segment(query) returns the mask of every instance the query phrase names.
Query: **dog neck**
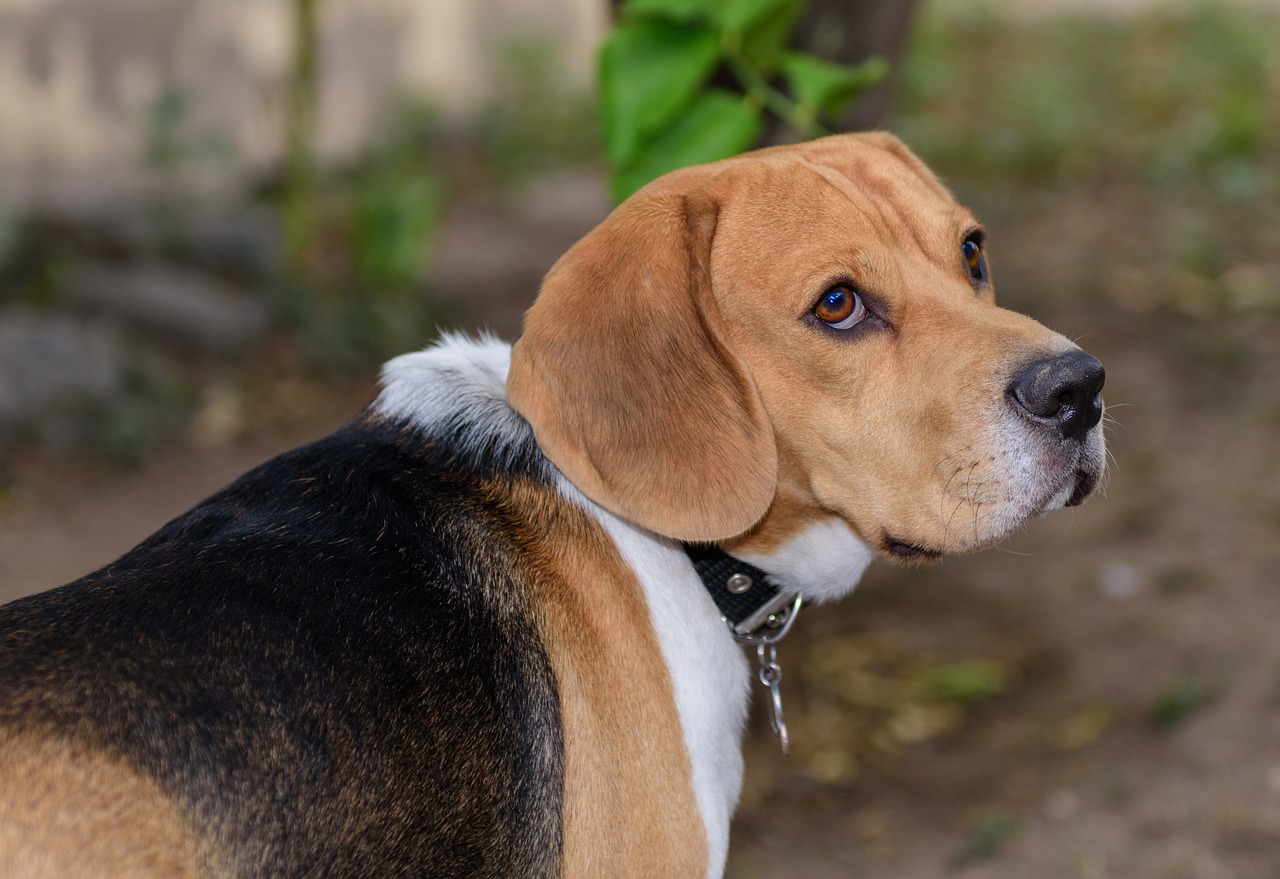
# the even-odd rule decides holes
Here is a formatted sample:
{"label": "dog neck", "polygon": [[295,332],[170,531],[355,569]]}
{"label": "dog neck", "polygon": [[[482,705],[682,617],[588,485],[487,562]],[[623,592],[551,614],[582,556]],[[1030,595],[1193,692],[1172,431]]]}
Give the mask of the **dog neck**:
{"label": "dog neck", "polygon": [[721,547],[732,556],[761,569],[784,590],[802,596],[807,603],[820,603],[838,600],[853,591],[875,554],[842,519],[833,515],[820,516],[801,523],[771,521],[772,511],[759,525],[743,536],[724,542]]}
{"label": "dog neck", "polygon": [[[750,676],[748,664],[682,545],[607,512],[570,484],[538,450],[530,425],[507,404],[504,387],[510,356],[509,346],[491,338],[476,340],[453,336],[422,352],[406,355],[389,362],[383,371],[383,390],[373,408],[389,417],[401,419],[427,435],[445,435],[464,458],[501,462],[547,479],[564,499],[583,508],[603,528],[640,584],[667,668],[691,766],[693,788],[708,837],[710,874],[718,875],[727,852],[729,823],[742,783],[742,754],[738,744],[746,717]],[[791,506],[779,503],[757,530],[720,546],[731,556],[763,571],[781,594],[813,601],[833,600],[851,590],[873,554],[842,521],[834,518],[782,516]]]}

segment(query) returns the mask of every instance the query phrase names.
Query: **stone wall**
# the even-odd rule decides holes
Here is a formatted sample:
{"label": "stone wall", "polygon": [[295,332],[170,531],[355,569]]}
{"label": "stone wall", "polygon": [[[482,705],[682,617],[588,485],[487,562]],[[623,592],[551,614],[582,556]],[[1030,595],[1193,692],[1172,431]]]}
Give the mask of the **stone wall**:
{"label": "stone wall", "polygon": [[[73,199],[100,198],[146,184],[141,162],[151,109],[164,94],[179,94],[185,103],[184,134],[192,138],[211,137],[227,144],[240,167],[263,167],[281,155],[287,72],[293,46],[291,0],[0,0],[0,209]],[[513,40],[546,42],[563,63],[565,75],[589,89],[593,51],[607,21],[607,4],[595,0],[318,0],[322,53],[319,147],[323,156],[340,157],[358,148],[393,99],[406,93],[429,98],[447,114],[463,116],[483,103],[494,87],[495,60]]]}

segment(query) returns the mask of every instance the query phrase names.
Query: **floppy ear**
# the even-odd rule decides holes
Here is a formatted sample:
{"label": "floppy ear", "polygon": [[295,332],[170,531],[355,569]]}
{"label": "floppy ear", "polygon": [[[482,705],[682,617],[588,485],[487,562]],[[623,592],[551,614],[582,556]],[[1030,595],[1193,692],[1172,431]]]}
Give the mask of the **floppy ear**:
{"label": "floppy ear", "polygon": [[584,493],[610,511],[657,533],[684,540],[719,540],[744,532],[764,515],[775,494],[778,464],[774,436],[755,385],[745,366],[721,339],[719,314],[711,291],[710,252],[719,207],[709,186],[695,188],[707,175],[702,169],[690,169],[665,177],[623,204],[553,265],[524,321],[524,333],[514,345],[506,392],[511,405],[531,423],[543,452]]}

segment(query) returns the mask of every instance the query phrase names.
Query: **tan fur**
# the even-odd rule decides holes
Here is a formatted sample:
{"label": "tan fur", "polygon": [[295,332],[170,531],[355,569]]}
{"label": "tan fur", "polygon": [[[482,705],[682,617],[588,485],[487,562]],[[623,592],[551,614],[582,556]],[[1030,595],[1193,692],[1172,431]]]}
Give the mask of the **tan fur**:
{"label": "tan fur", "polygon": [[[533,425],[544,452],[585,492],[616,513],[670,537],[734,542],[739,550],[767,552],[809,523],[834,516],[846,522],[865,543],[886,552],[895,539],[938,553],[973,550],[1007,534],[1021,490],[1007,481],[1011,454],[993,432],[1009,416],[1004,392],[1018,364],[1070,350],[1070,343],[1023,316],[996,307],[990,283],[975,290],[961,254],[962,240],[979,225],[911,152],[891,135],[843,135],[759,152],[667,176],[632,197],[554,266],[513,350],[508,399]],[[824,291],[841,278],[855,279],[890,326],[852,339],[813,325],[811,310]],[[708,377],[686,365],[698,361],[720,365],[725,373]]]}
{"label": "tan fur", "polygon": [[528,551],[531,571],[537,582],[533,595],[559,690],[564,734],[564,858],[562,876],[571,879],[603,876],[640,879],[705,876],[708,853],[691,779],[691,769],[666,668],[640,584],[596,524],[579,509],[537,487],[499,485],[493,497],[540,530],[515,535]]}
{"label": "tan fur", "polygon": [[818,506],[812,494],[805,485],[795,479],[793,475],[801,472],[801,460],[794,452],[784,447],[779,449],[779,479],[774,500],[764,515],[747,531],[721,542],[721,546],[728,552],[770,554],[776,552],[790,538],[826,520],[830,515]]}
{"label": "tan fur", "polygon": [[122,760],[30,733],[0,738],[0,877],[7,879],[67,879],[74,876],[101,879],[181,879],[198,876],[197,847],[170,799],[152,782]]}
{"label": "tan fur", "polygon": [[[658,532],[687,539],[709,539],[743,531],[761,516],[773,497],[776,475],[773,436],[753,382],[738,356],[724,346],[722,321],[708,275],[711,239],[717,223],[717,203],[686,194],[715,172],[704,166],[676,172],[653,183],[639,200],[630,202],[560,259],[547,276],[537,301],[525,316],[525,335],[537,342],[516,346],[507,388],[511,403],[534,424],[540,446],[577,486],[607,508]],[[723,500],[713,507],[701,501],[709,495]]]}

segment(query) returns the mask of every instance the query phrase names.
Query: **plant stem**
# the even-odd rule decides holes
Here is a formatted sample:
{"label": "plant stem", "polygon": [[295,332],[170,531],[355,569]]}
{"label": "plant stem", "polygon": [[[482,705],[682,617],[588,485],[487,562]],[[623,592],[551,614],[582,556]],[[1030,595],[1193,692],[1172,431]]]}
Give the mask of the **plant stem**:
{"label": "plant stem", "polygon": [[316,13],[317,0],[294,0],[294,48],[287,113],[286,175],[283,214],[285,255],[288,269],[295,280],[304,279],[308,273],[309,256],[313,253],[316,234],[315,162],[314,151],[317,111],[317,61],[318,55]]}
{"label": "plant stem", "polygon": [[730,70],[739,81],[747,95],[773,114],[781,119],[805,139],[813,139],[830,133],[796,102],[771,86],[759,70],[740,50],[740,39],[737,34],[729,33],[722,42],[721,51],[726,63]]}

